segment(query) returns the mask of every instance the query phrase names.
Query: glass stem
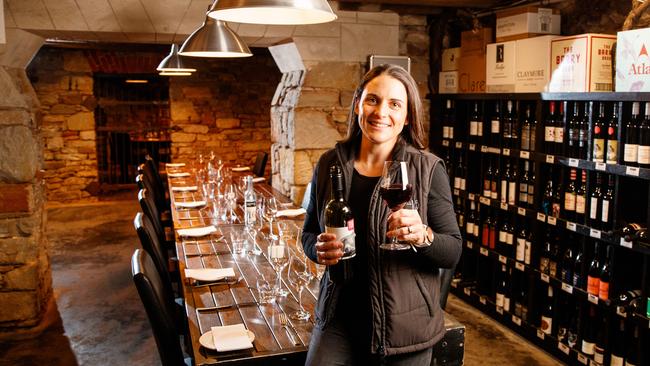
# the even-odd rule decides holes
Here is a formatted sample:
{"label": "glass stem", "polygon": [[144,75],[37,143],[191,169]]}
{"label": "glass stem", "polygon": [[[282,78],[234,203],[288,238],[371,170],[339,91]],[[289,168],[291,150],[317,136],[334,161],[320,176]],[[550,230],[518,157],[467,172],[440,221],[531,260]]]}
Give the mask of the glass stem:
{"label": "glass stem", "polygon": [[281,289],[281,270],[277,270],[276,273],[276,292],[279,293],[280,293]]}
{"label": "glass stem", "polygon": [[302,292],[304,288],[304,286],[299,286],[298,292],[298,296],[299,306],[300,312],[304,313],[305,311],[305,310],[302,303]]}

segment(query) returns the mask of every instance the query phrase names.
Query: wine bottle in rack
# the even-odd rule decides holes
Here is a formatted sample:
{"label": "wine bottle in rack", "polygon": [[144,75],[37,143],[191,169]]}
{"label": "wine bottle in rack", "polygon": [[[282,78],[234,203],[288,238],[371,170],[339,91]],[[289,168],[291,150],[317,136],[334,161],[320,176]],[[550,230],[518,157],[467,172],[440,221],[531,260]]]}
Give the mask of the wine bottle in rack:
{"label": "wine bottle in rack", "polygon": [[510,115],[513,113],[513,104],[511,100],[507,100],[507,105],[506,114],[504,118],[502,118],[502,145],[504,148],[508,148],[512,147],[511,142],[512,144],[512,131],[513,127],[512,123],[514,122]]}
{"label": "wine bottle in rack", "polygon": [[638,144],[638,166],[645,168],[650,168],[650,102],[645,102],[645,117],[640,124],[638,128],[638,133],[639,137]]}
{"label": "wine bottle in rack", "polygon": [[580,306],[576,304],[575,309],[573,313],[574,315],[570,317],[567,330],[566,344],[571,348],[575,348],[579,341],[579,334],[581,323],[581,311]]}
{"label": "wine bottle in rack", "polygon": [[587,292],[592,295],[597,296],[599,292],[600,272],[599,249],[599,244],[596,240],[594,248],[594,256],[591,262],[588,270],[587,285]]}
{"label": "wine bottle in rack", "polygon": [[553,192],[553,200],[551,210],[551,216],[558,218],[561,216],[561,207],[563,202],[562,191],[562,187],[561,183],[558,182],[555,186],[555,188]]}
{"label": "wine bottle in rack", "polygon": [[622,317],[618,321],[618,323],[611,338],[610,336],[611,341],[610,354],[610,366],[625,366],[625,356],[626,334],[626,319]]}
{"label": "wine bottle in rack", "polygon": [[508,178],[508,194],[507,203],[510,205],[516,205],[517,201],[518,190],[517,187],[518,182],[517,163],[513,162],[510,169],[510,175]]}
{"label": "wine bottle in rack", "polygon": [[554,312],[554,308],[553,287],[549,285],[547,291],[547,296],[544,305],[542,309],[541,316],[540,328],[545,334],[550,335],[552,334],[553,326]]}
{"label": "wine bottle in rack", "polygon": [[527,197],[528,199],[528,207],[533,209],[534,205],[535,191],[535,173],[534,168],[535,168],[534,164],[530,164],[530,172],[528,176],[528,185],[527,183],[528,193]]}
{"label": "wine bottle in rack", "polygon": [[505,285],[505,288],[503,306],[503,310],[510,313],[511,309],[512,289],[511,285],[512,277],[512,268],[508,268],[506,275],[504,287]]}
{"label": "wine bottle in rack", "polygon": [[515,299],[514,310],[514,315],[520,318],[524,322],[526,322],[528,317],[527,288],[524,275],[520,273],[519,280],[519,284],[518,291],[517,295]]}
{"label": "wine bottle in rack", "polygon": [[596,340],[596,328],[598,323],[597,318],[595,305],[589,304],[589,309],[583,331],[583,336],[581,348],[582,353],[589,356],[593,357],[594,353],[594,348]]}
{"label": "wine bottle in rack", "polygon": [[639,324],[633,324],[629,339],[626,346],[627,347],[626,354],[625,366],[641,366],[638,362],[638,348],[640,340],[640,335]]}
{"label": "wine bottle in rack", "polygon": [[492,175],[490,198],[493,199],[498,199],[500,175],[498,159],[494,158],[495,166]]}
{"label": "wine bottle in rack", "polygon": [[[539,264],[539,271],[543,274],[549,274],[550,261],[551,251],[551,247],[552,235],[551,230],[547,230],[545,240],[542,248],[542,252],[540,253]],[[523,261],[524,250],[522,247],[521,261]],[[517,251],[519,256],[519,242]],[[519,257],[517,260],[519,261]]]}
{"label": "wine bottle in rack", "polygon": [[[525,242],[524,263],[527,265],[531,265],[532,261],[532,255],[533,231],[531,230],[527,230],[526,242]],[[524,220],[524,225],[527,225],[525,221]]]}
{"label": "wine bottle in rack", "polygon": [[576,201],[576,180],[577,174],[575,168],[571,168],[570,173],[570,181],[565,191],[564,198],[564,215],[567,220],[571,221],[575,221]]}
{"label": "wine bottle in rack", "polygon": [[506,162],[506,164],[504,172],[501,177],[500,186],[500,202],[503,203],[507,203],[508,199],[508,190],[509,182],[511,179],[511,171],[510,162]]}
{"label": "wine bottle in rack", "polygon": [[519,262],[526,263],[526,249],[528,237],[528,231],[527,224],[524,220],[520,225],[520,229],[517,235],[516,242],[515,259]]}
{"label": "wine bottle in rack", "polygon": [[521,178],[519,184],[518,206],[525,208],[528,206],[528,195],[529,173],[529,162],[527,159],[524,163],[524,170]]}
{"label": "wine bottle in rack", "polygon": [[559,342],[566,344],[567,340],[567,336],[569,324],[569,308],[567,295],[561,292],[557,296],[558,299],[557,304],[557,313],[556,322],[557,331],[556,335]]}
{"label": "wine bottle in rack", "polygon": [[557,278],[559,273],[559,265],[560,255],[559,244],[561,241],[559,235],[560,235],[556,229],[554,233],[554,238],[551,244],[549,259],[549,276]]}
{"label": "wine bottle in rack", "polygon": [[613,203],[614,179],[615,179],[613,175],[609,175],[608,180],[607,189],[602,197],[601,208],[601,229],[607,231],[612,230],[612,223]]}
{"label": "wine bottle in rack", "polygon": [[601,225],[600,213],[602,210],[601,206],[602,204],[602,195],[601,191],[602,181],[602,177],[601,173],[597,172],[596,175],[596,183],[594,187],[590,196],[589,217],[588,223],[592,228],[599,229]]}
{"label": "wine bottle in rack", "polygon": [[605,126],[607,122],[605,114],[605,103],[600,101],[599,108],[598,117],[594,120],[593,135],[593,145],[592,160],[595,162],[605,162],[605,137],[606,135]]}
{"label": "wine bottle in rack", "polygon": [[496,210],[493,210],[492,215],[492,219],[489,226],[489,249],[494,250],[496,249],[497,230],[498,224],[498,218]]}
{"label": "wine bottle in rack", "polygon": [[585,101],[582,117],[579,122],[578,127],[578,153],[577,158],[582,159],[589,159],[587,148],[588,144],[588,135],[589,117],[590,113],[589,109],[590,103]]}
{"label": "wine bottle in rack", "polygon": [[454,183],[453,166],[451,162],[450,151],[450,149],[446,149],[444,160],[445,164],[445,168],[448,176],[450,180],[450,186],[453,188]]}
{"label": "wine bottle in rack", "polygon": [[637,122],[639,118],[640,109],[639,102],[633,102],[632,109],[632,116],[628,121],[625,127],[625,141],[623,151],[623,161],[625,165],[636,166],[638,161],[638,129]]}
{"label": "wine bottle in rack", "polygon": [[496,100],[495,106],[495,110],[493,115],[491,119],[490,130],[490,145],[493,147],[499,147],[499,142],[501,134],[501,121],[500,106],[500,102]]}
{"label": "wine bottle in rack", "polygon": [[508,247],[507,241],[508,227],[508,222],[505,218],[501,220],[501,224],[499,227],[497,238],[497,252],[502,255],[507,256],[510,251]]}
{"label": "wine bottle in rack", "polygon": [[470,119],[469,126],[469,132],[468,143],[476,143],[479,141],[478,136],[478,131],[480,122],[480,118],[478,110],[478,102],[475,102],[473,111]]}
{"label": "wine bottle in rack", "polygon": [[490,228],[492,220],[490,214],[490,209],[488,209],[485,213],[485,218],[482,223],[481,228],[481,246],[486,247],[484,248],[489,248],[490,232]]}
{"label": "wine bottle in rack", "polygon": [[573,255],[573,243],[575,239],[574,235],[570,232],[568,239],[566,247],[562,257],[560,269],[560,274],[559,279],[563,282],[568,284],[572,284],[574,256]]}
{"label": "wine bottle in rack", "polygon": [[558,104],[559,108],[559,112],[555,119],[554,139],[555,143],[555,155],[563,155],[564,151],[565,133],[564,115],[565,107],[565,102],[561,100]]}
{"label": "wine bottle in rack", "polygon": [[586,239],[581,237],[580,243],[575,255],[574,259],[572,275],[573,275],[573,279],[571,285],[576,288],[584,288],[584,273],[583,271],[584,261],[585,243]]}
{"label": "wine bottle in rack", "polygon": [[522,124],[521,135],[521,142],[520,146],[521,150],[532,150],[530,142],[531,132],[531,118],[530,105],[527,105],[524,119]]}
{"label": "wine bottle in rack", "polygon": [[508,118],[510,119],[511,131],[511,142],[510,146],[513,148],[518,148],[520,145],[520,124],[518,115],[519,107],[519,101],[516,101],[516,108],[513,104],[513,107],[509,114]]}
{"label": "wine bottle in rack", "polygon": [[555,123],[556,125],[555,118],[555,102],[550,100],[549,105],[549,112],[545,119],[544,126],[544,152],[551,155],[555,153]]}
{"label": "wine bottle in rack", "polygon": [[502,264],[501,266],[501,270],[497,285],[496,294],[496,306],[497,310],[501,309],[504,310],[504,300],[506,292],[507,286],[507,272],[506,265]]}
{"label": "wine bottle in rack", "polygon": [[576,204],[575,221],[581,224],[585,222],[586,210],[586,194],[587,190],[586,185],[586,171],[582,169],[581,174],[581,182],[577,189],[576,194]]}
{"label": "wine bottle in rack", "polygon": [[483,191],[482,195],[485,197],[491,197],[491,187],[492,173],[493,175],[492,168],[492,160],[488,156],[487,161],[488,167],[485,173],[483,180]]}
{"label": "wine bottle in rack", "polygon": [[[536,136],[537,120],[535,114],[533,110],[531,110],[530,113],[529,121],[530,125],[529,134],[529,150],[532,151],[536,151]],[[528,107],[530,108],[530,104]]]}
{"label": "wine bottle in rack", "polygon": [[474,232],[474,227],[477,223],[476,220],[475,203],[474,201],[470,201],[470,208],[466,221],[466,229],[465,233],[466,241],[470,242],[475,243]]}
{"label": "wine bottle in rack", "polygon": [[612,117],[609,121],[607,129],[606,146],[606,164],[617,164],[618,160],[618,110],[619,106],[618,103],[614,103]]}
{"label": "wine bottle in rack", "polygon": [[606,255],[604,260],[603,260],[601,268],[600,267],[599,284],[598,297],[603,300],[608,300],[609,298],[610,281],[612,276],[610,266],[610,259],[612,247],[611,245],[608,245],[606,249]]}
{"label": "wine bottle in rack", "polygon": [[606,346],[605,332],[608,327],[607,324],[609,324],[609,320],[607,320],[603,323],[598,322],[593,325],[596,327],[595,339],[594,352],[593,359],[597,365],[604,365]]}
{"label": "wine bottle in rack", "polygon": [[573,113],[568,123],[568,135],[567,142],[568,146],[565,152],[567,157],[573,158],[577,157],[578,144],[579,138],[579,123],[580,125],[579,107],[578,102],[573,102]]}
{"label": "wine bottle in rack", "polygon": [[541,212],[548,216],[552,216],[553,196],[553,183],[552,174],[551,174],[546,184],[543,195],[542,199],[541,208]]}

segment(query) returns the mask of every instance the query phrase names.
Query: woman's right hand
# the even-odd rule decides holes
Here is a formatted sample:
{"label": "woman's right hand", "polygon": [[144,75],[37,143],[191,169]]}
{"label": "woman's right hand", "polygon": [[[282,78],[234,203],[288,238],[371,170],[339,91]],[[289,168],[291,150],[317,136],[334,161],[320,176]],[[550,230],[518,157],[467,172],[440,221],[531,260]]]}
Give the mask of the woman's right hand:
{"label": "woman's right hand", "polygon": [[332,233],[322,233],[318,235],[317,240],[316,246],[317,262],[324,265],[334,265],[338,263],[340,259],[343,255],[343,249],[344,245],[341,241],[337,240],[336,235]]}

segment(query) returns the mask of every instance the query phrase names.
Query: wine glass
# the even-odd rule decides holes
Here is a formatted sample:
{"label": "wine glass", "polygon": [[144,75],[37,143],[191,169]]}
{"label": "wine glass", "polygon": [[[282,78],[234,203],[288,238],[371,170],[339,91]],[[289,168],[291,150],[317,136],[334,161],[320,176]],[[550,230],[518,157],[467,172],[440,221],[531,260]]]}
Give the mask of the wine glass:
{"label": "wine glass", "polygon": [[275,197],[269,197],[264,199],[263,213],[263,217],[269,222],[269,238],[274,240],[279,238],[273,232],[273,221],[278,211],[277,204]]}
{"label": "wine glass", "polygon": [[281,283],[281,271],[286,267],[289,262],[290,254],[289,249],[287,245],[282,245],[280,241],[274,239],[267,248],[268,259],[276,273],[276,283],[274,287],[274,293],[278,296],[287,296],[288,292],[282,288]]}
{"label": "wine glass", "polygon": [[225,193],[225,197],[227,201],[229,209],[229,221],[234,224],[236,217],[234,210],[236,205],[236,201],[237,195],[236,193],[234,184],[228,183],[226,186]]}
{"label": "wine glass", "polygon": [[297,247],[291,257],[287,276],[289,281],[298,291],[298,295],[299,309],[290,315],[291,319],[302,320],[308,320],[311,314],[305,310],[302,304],[302,292],[305,286],[309,283],[312,278],[312,273],[309,264],[311,262],[306,256],[303,251]]}
{"label": "wine glass", "polygon": [[[413,188],[408,179],[408,171],[407,162],[403,161],[386,161],[383,168],[380,189],[380,195],[388,207],[394,212],[399,210],[411,199]],[[397,241],[397,237],[393,237],[389,243],[381,243],[380,248],[388,250],[403,250],[411,248],[406,244],[402,244]]]}

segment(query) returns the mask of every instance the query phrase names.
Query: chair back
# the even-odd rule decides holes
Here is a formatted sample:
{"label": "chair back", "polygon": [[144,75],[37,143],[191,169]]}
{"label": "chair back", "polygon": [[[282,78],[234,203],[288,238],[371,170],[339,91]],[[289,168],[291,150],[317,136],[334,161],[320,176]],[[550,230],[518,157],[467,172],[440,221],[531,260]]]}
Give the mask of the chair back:
{"label": "chair back", "polygon": [[145,158],[145,163],[141,166],[144,177],[143,177],[146,183],[148,181],[150,188],[150,193],[154,195],[155,201],[158,208],[159,212],[163,212],[170,209],[170,205],[165,195],[165,188],[161,177],[157,169],[156,164],[148,154]]}
{"label": "chair back", "polygon": [[166,237],[163,224],[160,218],[160,214],[157,208],[153,197],[146,188],[142,189],[138,192],[138,199],[143,213],[148,216],[152,223],[159,240],[162,244],[166,242]]}
{"label": "chair back", "polygon": [[453,279],[455,268],[448,269],[440,268],[440,307],[444,310],[446,307],[447,300],[450,289],[452,279]]}
{"label": "chair back", "polygon": [[149,218],[141,212],[138,212],[134,219],[134,226],[141,243],[142,247],[151,257],[158,271],[167,295],[173,302],[173,292],[172,283],[168,268],[168,257],[166,254],[166,250],[162,245],[157,236],[153,224]]}
{"label": "chair back", "polygon": [[255,163],[253,170],[253,173],[258,177],[263,177],[268,158],[268,154],[265,152],[259,152],[257,155]]}
{"label": "chair back", "polygon": [[131,263],[133,280],[150,322],[160,357],[163,366],[180,365],[184,364],[183,354],[179,340],[179,333],[176,328],[173,316],[173,306],[164,295],[164,291],[161,279],[154,263],[146,251],[140,249],[136,249],[132,257]]}

